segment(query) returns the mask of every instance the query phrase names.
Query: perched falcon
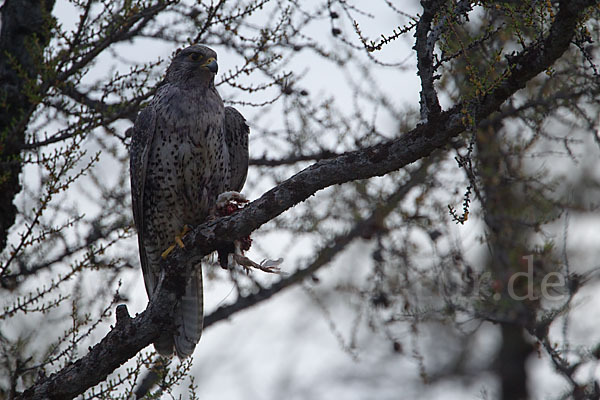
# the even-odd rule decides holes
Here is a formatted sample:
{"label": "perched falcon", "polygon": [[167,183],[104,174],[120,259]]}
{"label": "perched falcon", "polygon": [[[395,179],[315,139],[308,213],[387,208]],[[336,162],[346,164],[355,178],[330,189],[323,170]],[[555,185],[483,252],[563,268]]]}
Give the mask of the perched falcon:
{"label": "perched falcon", "polygon": [[[147,293],[150,299],[159,279],[161,254],[172,245],[188,225],[192,226],[204,222],[213,207],[219,194],[226,191],[240,191],[245,181],[248,167],[248,139],[249,129],[242,115],[232,107],[225,107],[214,85],[214,78],[218,68],[215,51],[205,46],[193,44],[177,53],[167,71],[164,84],[160,86],[150,103],[139,114],[134,125],[130,150],[130,164],[133,212],[137,232],[142,270]],[[201,336],[203,320],[202,272],[199,264],[186,279],[187,284],[173,316],[177,327],[174,333],[164,333],[154,344],[160,355],[171,356],[175,350],[180,359],[191,355]]]}

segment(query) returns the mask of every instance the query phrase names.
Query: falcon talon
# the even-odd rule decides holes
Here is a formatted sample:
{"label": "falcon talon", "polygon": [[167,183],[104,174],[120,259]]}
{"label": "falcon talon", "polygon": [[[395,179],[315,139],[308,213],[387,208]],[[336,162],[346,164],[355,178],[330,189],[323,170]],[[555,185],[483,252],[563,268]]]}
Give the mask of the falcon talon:
{"label": "falcon talon", "polygon": [[174,250],[175,246],[176,245],[171,245],[161,254],[161,258],[164,259],[166,259],[170,253]]}
{"label": "falcon talon", "polygon": [[186,224],[180,234],[175,236],[175,241],[180,248],[184,248],[185,246],[182,240],[182,239],[190,230],[189,226]]}

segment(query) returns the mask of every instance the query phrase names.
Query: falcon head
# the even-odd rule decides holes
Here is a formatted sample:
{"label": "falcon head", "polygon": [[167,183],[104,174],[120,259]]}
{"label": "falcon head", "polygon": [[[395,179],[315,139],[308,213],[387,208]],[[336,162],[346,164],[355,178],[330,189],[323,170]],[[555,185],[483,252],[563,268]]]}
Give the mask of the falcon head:
{"label": "falcon head", "polygon": [[206,46],[195,44],[177,52],[170,65],[167,70],[166,80],[171,83],[177,83],[196,86],[198,85],[205,86],[214,85],[214,78],[218,70],[217,55],[215,51]]}

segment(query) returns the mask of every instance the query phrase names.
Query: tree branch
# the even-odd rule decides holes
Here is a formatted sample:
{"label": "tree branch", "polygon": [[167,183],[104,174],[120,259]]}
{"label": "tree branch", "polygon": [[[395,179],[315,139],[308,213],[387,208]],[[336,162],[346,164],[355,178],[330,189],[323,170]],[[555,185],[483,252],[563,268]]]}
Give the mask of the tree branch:
{"label": "tree branch", "polygon": [[427,156],[434,150],[447,144],[453,138],[470,127],[465,118],[465,110],[474,121],[481,121],[499,108],[501,104],[517,91],[525,86],[528,81],[552,65],[568,48],[577,27],[578,20],[588,6],[596,4],[597,0],[579,0],[575,1],[562,1],[560,9],[546,39],[541,43],[536,43],[509,59],[509,69],[504,80],[488,94],[457,105],[422,124],[397,139],[364,149],[343,154],[330,159],[319,161],[293,176],[235,214],[202,224],[191,231],[184,239],[185,249],[177,249],[164,261],[161,269],[163,273],[157,289],[146,310],[136,318],[120,317],[115,327],[81,359],[38,383],[16,398],[23,399],[36,399],[50,397],[55,399],[72,398],[101,381],[116,368],[152,342],[162,330],[173,329],[170,317],[177,301],[177,292],[183,288],[182,280],[187,269],[225,243],[247,235],[291,207],[305,200],[320,190],[333,185],[382,175],[399,169],[419,159]]}
{"label": "tree branch", "polygon": [[234,303],[221,306],[205,318],[204,327],[209,326],[219,321],[227,319],[236,312],[246,309],[270,298],[281,291],[298,283],[311,276],[318,270],[329,263],[344,249],[357,238],[364,236],[370,232],[374,226],[379,226],[382,222],[398,205],[414,187],[423,183],[427,175],[427,169],[432,163],[425,163],[413,172],[409,181],[398,187],[398,190],[388,197],[372,210],[371,214],[366,218],[356,222],[350,231],[333,239],[322,248],[315,260],[306,267],[295,272],[291,275],[280,280],[267,288],[262,288],[257,292],[237,299]]}
{"label": "tree branch", "polygon": [[440,0],[421,0],[421,4],[423,8],[423,14],[417,23],[415,35],[416,42],[413,48],[416,52],[417,58],[417,75],[421,78],[420,109],[421,121],[426,122],[431,114],[439,114],[441,109],[434,85],[434,78],[433,55],[436,42],[441,32],[441,26],[438,26],[438,31],[431,32],[431,25],[436,13],[445,2]]}
{"label": "tree branch", "polygon": [[249,165],[258,166],[270,166],[268,167],[287,165],[292,165],[304,161],[318,161],[323,159],[332,158],[340,155],[340,154],[328,150],[324,150],[317,153],[302,155],[292,155],[284,157],[280,159],[268,158],[264,156],[260,158],[254,158],[249,160]]}

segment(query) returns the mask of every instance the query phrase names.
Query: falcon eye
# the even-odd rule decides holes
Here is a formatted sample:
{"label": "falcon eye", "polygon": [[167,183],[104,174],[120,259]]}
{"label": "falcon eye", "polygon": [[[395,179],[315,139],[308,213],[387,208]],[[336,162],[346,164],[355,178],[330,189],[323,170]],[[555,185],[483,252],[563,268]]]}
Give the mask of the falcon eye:
{"label": "falcon eye", "polygon": [[200,57],[201,56],[197,53],[191,53],[188,57],[193,61],[198,61]]}

